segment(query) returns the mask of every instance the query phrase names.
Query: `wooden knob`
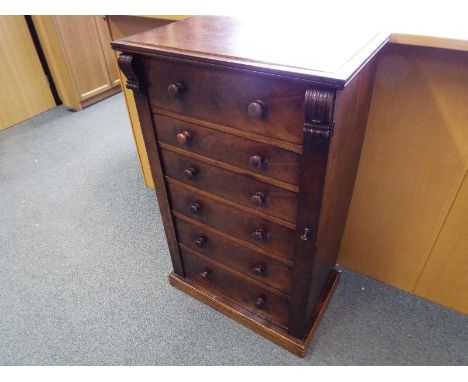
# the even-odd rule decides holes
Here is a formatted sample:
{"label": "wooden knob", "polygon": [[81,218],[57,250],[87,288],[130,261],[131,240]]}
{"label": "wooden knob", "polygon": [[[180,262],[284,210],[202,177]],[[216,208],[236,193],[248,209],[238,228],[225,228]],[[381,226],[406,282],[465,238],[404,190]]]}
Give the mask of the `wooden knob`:
{"label": "wooden knob", "polygon": [[258,154],[255,154],[251,156],[249,160],[249,164],[252,168],[257,169],[263,168],[264,160],[262,156]]}
{"label": "wooden knob", "polygon": [[205,280],[208,280],[209,278],[209,276],[211,272],[209,269],[205,269],[204,271],[200,273],[200,277]]}
{"label": "wooden knob", "polygon": [[265,240],[266,236],[265,231],[263,229],[259,228],[252,233],[252,237],[256,240],[258,241],[262,241]]}
{"label": "wooden knob", "polygon": [[261,118],[265,115],[267,110],[266,105],[263,101],[260,100],[256,100],[248,105],[248,114],[253,118]]}
{"label": "wooden knob", "polygon": [[201,235],[196,239],[195,243],[198,247],[202,247],[205,246],[207,239],[205,236]]}
{"label": "wooden knob", "polygon": [[265,203],[266,199],[265,195],[264,194],[260,192],[257,192],[253,195],[252,195],[250,199],[252,203],[253,204],[257,206],[261,206]]}
{"label": "wooden knob", "polygon": [[179,144],[184,145],[190,143],[192,137],[191,136],[190,132],[186,130],[184,130],[176,135],[176,139]]}
{"label": "wooden knob", "polygon": [[195,214],[199,213],[201,209],[202,206],[201,205],[198,201],[194,201],[189,207],[190,211]]}
{"label": "wooden knob", "polygon": [[197,175],[197,171],[192,167],[191,167],[184,169],[184,176],[188,179],[192,179]]}
{"label": "wooden knob", "polygon": [[256,275],[261,276],[265,274],[266,270],[266,265],[262,263],[258,263],[258,264],[254,266],[253,271]]}
{"label": "wooden knob", "polygon": [[266,302],[264,298],[263,297],[259,297],[255,300],[255,304],[256,308],[261,309],[264,307]]}
{"label": "wooden knob", "polygon": [[168,87],[168,93],[171,98],[175,98],[178,97],[183,94],[185,90],[184,89],[183,85],[179,82],[177,82],[170,84]]}

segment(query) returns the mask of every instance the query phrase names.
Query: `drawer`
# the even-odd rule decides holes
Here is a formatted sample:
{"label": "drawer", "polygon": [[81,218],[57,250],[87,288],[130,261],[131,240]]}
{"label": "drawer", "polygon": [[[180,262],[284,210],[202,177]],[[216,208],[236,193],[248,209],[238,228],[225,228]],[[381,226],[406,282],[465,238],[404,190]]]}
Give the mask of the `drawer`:
{"label": "drawer", "polygon": [[220,231],[251,244],[269,253],[275,254],[279,257],[291,260],[294,253],[294,230],[279,225],[240,210],[221,202],[195,192],[176,185],[169,182],[168,186],[173,210],[194,220],[207,225]]}
{"label": "drawer", "polygon": [[294,223],[297,210],[297,194],[293,192],[257,180],[247,174],[240,174],[197,160],[173,152],[166,149],[161,149],[162,156],[166,175],[171,178],[239,203],[267,214]]}
{"label": "drawer", "polygon": [[292,283],[292,272],[290,267],[271,258],[263,255],[247,247],[232,240],[227,239],[211,230],[187,222],[176,218],[177,235],[179,243],[206,256],[242,273],[247,276],[266,284],[276,289],[290,295]]}
{"label": "drawer", "polygon": [[143,61],[151,104],[177,113],[234,128],[296,144],[302,144],[304,116],[304,99],[307,86],[304,82],[278,77],[272,77],[241,70],[237,71],[214,66],[208,67],[191,63],[149,59]]}
{"label": "drawer", "polygon": [[223,162],[294,185],[298,184],[300,164],[300,156],[296,153],[266,144],[243,138],[205,127],[160,115],[155,115],[154,118],[158,139],[162,142],[183,148],[185,150]]}
{"label": "drawer", "polygon": [[198,282],[208,289],[221,294],[231,299],[248,310],[264,318],[272,320],[286,327],[288,319],[289,300],[257,285],[252,284],[213,262],[196,255],[181,248],[181,253],[183,261],[185,274],[189,278]]}

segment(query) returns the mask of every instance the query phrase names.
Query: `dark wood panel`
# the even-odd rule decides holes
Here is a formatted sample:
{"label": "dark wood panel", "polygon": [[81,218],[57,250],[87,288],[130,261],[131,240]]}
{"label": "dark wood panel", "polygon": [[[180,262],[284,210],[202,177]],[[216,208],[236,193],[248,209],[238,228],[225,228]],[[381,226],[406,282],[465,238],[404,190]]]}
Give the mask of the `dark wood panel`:
{"label": "dark wood panel", "polygon": [[209,128],[160,115],[153,115],[159,140],[165,143],[180,147],[186,150],[254,172],[295,185],[298,184],[300,161],[300,156],[295,153],[273,146],[228,134]]}
{"label": "dark wood panel", "polygon": [[264,213],[263,212],[238,203],[214,194],[201,189],[179,181],[171,178],[167,178],[168,182],[189,191],[220,203],[226,205],[233,207],[234,209],[242,211],[250,215],[253,215],[271,222],[292,230],[296,229],[296,225],[292,223],[286,221]]}
{"label": "dark wood panel", "polygon": [[169,110],[152,106],[152,110],[154,114],[162,115],[171,118],[194,124],[216,130],[224,132],[228,134],[241,137],[247,139],[273,146],[299,154],[302,154],[302,144],[295,144],[269,137],[250,132],[246,130],[241,130],[228,127],[224,125],[215,123],[170,111]]}
{"label": "dark wood panel", "polygon": [[297,194],[271,185],[257,180],[247,174],[241,175],[173,152],[166,149],[161,149],[166,175],[171,178],[190,185],[234,201],[272,216],[294,223],[297,210]]}
{"label": "dark wood panel", "polygon": [[[307,332],[306,311],[309,298],[310,285],[314,285],[314,291],[322,287],[322,279],[316,280],[311,277],[316,262],[317,246],[317,239],[326,173],[329,160],[328,156],[331,138],[333,131],[333,119],[335,92],[322,89],[308,89],[305,95],[305,118],[303,131],[304,141],[301,169],[299,204],[298,209],[298,219],[295,237],[294,276],[289,325],[289,333],[298,338],[304,338]],[[328,277],[328,270],[325,276]]]}
{"label": "dark wood panel", "polygon": [[166,182],[163,171],[161,158],[154,127],[147,95],[144,84],[142,80],[143,75],[140,63],[140,57],[126,54],[121,54],[118,58],[119,67],[127,78],[127,87],[133,90],[135,95],[135,101],[147,153],[151,169],[153,179],[156,186],[156,194],[166,236],[174,270],[179,275],[184,276],[184,272],[178,244],[176,239],[175,228],[173,223]]}
{"label": "dark wood panel", "polygon": [[[291,259],[294,253],[293,246],[293,239],[294,231],[266,220],[239,210],[220,202],[209,198],[193,191],[190,191],[171,183],[168,183],[173,210],[190,218],[200,222],[253,245],[276,254],[276,256]],[[257,235],[253,236],[254,232],[259,232],[259,230],[265,234],[263,240]],[[192,206],[198,202],[199,209],[195,212]]]}
{"label": "dark wood panel", "polygon": [[375,61],[372,61],[362,70],[344,90],[338,93],[335,108],[335,127],[329,154],[329,160],[322,203],[320,222],[317,239],[317,247],[312,274],[312,282],[309,290],[305,322],[311,323],[317,308],[317,303],[327,282],[330,273],[336,262],[352,195],[366,127],[368,113],[372,92],[372,87],[375,70]]}
{"label": "dark wood panel", "polygon": [[[347,88],[337,95],[336,105],[330,100],[328,109],[334,113],[333,118],[326,118],[323,124],[315,125],[306,120],[304,131],[304,169],[311,163],[317,164],[303,172],[304,177],[301,184],[301,189],[304,194],[301,198],[302,202],[299,207],[302,211],[298,224],[297,235],[299,235],[306,223],[314,221],[308,241],[296,240],[296,247],[294,281],[289,332],[296,337],[304,336],[310,329],[310,325],[319,308],[318,303],[325,292],[328,281],[335,265],[351,198],[365,130],[372,88],[372,82],[375,68],[374,63],[370,63],[353,80]],[[329,136],[331,140],[329,144],[314,133],[314,129],[327,129],[334,134]],[[320,195],[320,198],[311,198],[306,195]],[[333,120],[335,122],[333,132],[331,129]],[[316,220],[319,213],[320,219]]]}
{"label": "dark wood panel", "polygon": [[288,300],[270,292],[263,288],[249,283],[230,272],[225,268],[220,266],[213,261],[196,255],[181,248],[181,252],[187,277],[194,280],[203,285],[208,289],[218,292],[232,299],[245,308],[259,316],[264,318],[273,320],[283,326],[287,326],[288,310]]}
{"label": "dark wood panel", "polygon": [[[302,143],[302,125],[303,95],[306,88],[305,84],[283,79],[274,80],[270,78],[247,73],[241,73],[199,66],[184,62],[173,62],[146,58],[145,63],[151,104],[185,115],[274,138],[297,144]],[[180,84],[180,95],[170,96],[168,89],[172,84]],[[260,115],[259,104],[260,100],[264,106],[262,116],[255,117],[249,114],[249,105],[252,114]]]}
{"label": "dark wood panel", "polygon": [[194,225],[180,219],[176,219],[176,223],[178,239],[180,243],[244,274],[251,278],[268,285],[282,292],[289,294],[291,290],[292,278],[290,267],[234,241],[229,240],[213,231],[200,226]]}
{"label": "dark wood panel", "polygon": [[258,173],[243,169],[224,162],[220,161],[192,152],[188,151],[172,145],[159,141],[159,146],[163,149],[179,154],[185,157],[191,158],[202,162],[228,171],[235,174],[245,175],[250,178],[255,179],[261,182],[266,183],[297,194],[299,191],[299,187],[295,185],[271,178]]}

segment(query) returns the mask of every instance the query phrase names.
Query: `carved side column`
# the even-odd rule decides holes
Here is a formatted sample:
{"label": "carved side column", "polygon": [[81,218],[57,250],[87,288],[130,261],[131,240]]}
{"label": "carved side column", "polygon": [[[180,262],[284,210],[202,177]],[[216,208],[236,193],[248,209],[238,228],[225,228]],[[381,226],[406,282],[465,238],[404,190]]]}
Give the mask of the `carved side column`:
{"label": "carved side column", "polygon": [[166,182],[163,174],[161,161],[160,150],[157,141],[156,131],[148,98],[147,90],[145,84],[145,77],[142,66],[140,61],[140,57],[125,53],[121,53],[118,59],[119,67],[127,78],[126,87],[133,91],[139,119],[152,174],[156,193],[171,257],[173,267],[175,273],[183,277],[184,273],[181,256],[178,247],[174,225],[171,212],[169,205],[169,200]]}
{"label": "carved side column", "polygon": [[322,199],[325,180],[330,142],[333,130],[333,118],[335,95],[335,91],[316,89],[310,89],[305,92],[304,106],[303,149],[300,182],[300,189],[296,229],[294,267],[294,286],[291,297],[291,305],[289,321],[289,334],[302,339],[310,328],[311,323],[307,322],[307,307],[311,304],[317,303],[324,285],[316,285],[311,278],[313,268],[316,261],[317,245],[317,237]]}
{"label": "carved side column", "polygon": [[144,85],[142,81],[143,76],[141,66],[138,59],[137,59],[132,55],[123,53],[118,56],[118,63],[119,67],[126,77],[127,79],[125,87],[133,91],[135,97],[142,97],[144,92]]}

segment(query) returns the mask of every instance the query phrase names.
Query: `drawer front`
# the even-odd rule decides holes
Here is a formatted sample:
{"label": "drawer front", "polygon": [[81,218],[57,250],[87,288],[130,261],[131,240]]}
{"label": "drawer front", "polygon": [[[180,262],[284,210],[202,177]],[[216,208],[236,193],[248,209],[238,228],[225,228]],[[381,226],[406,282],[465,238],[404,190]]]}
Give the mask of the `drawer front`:
{"label": "drawer front", "polygon": [[300,162],[300,155],[280,148],[229,134],[208,128],[156,114],[154,118],[158,139],[162,142],[223,162],[294,185],[298,185]]}
{"label": "drawer front", "polygon": [[209,289],[230,298],[246,309],[264,318],[272,320],[284,326],[287,326],[289,304],[288,300],[265,289],[249,282],[230,272],[211,261],[207,260],[181,249],[185,273],[187,277],[198,282],[208,289]]}
{"label": "drawer front", "polygon": [[166,174],[169,177],[236,202],[293,223],[297,212],[297,194],[293,192],[259,181],[246,174],[238,174],[173,152],[165,149],[162,149],[162,156]]}
{"label": "drawer front", "polygon": [[292,282],[292,272],[290,267],[272,259],[224,237],[208,229],[191,224],[180,219],[176,219],[177,234],[179,243],[215,260],[250,277],[266,284],[276,289],[290,295]]}
{"label": "drawer front", "polygon": [[173,210],[192,219],[256,246],[269,252],[273,252],[278,256],[290,260],[294,257],[294,231],[274,223],[239,210],[230,206],[179,186],[169,183],[170,198]]}
{"label": "drawer front", "polygon": [[302,144],[303,108],[306,87],[305,83],[278,77],[274,78],[248,72],[223,69],[214,67],[200,66],[190,63],[177,62],[151,59],[144,59],[143,63],[147,81],[149,95],[151,104],[174,112],[230,127],[297,144]]}

